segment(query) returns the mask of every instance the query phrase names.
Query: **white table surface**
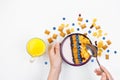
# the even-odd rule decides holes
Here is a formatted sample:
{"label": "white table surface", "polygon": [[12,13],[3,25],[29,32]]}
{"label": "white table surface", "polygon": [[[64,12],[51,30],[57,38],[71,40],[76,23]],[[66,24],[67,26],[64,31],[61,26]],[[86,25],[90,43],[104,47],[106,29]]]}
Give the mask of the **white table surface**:
{"label": "white table surface", "polygon": [[[120,33],[119,29],[120,25],[120,15],[119,17],[120,11],[120,4],[119,6],[120,1],[118,0],[0,0],[0,80],[47,80],[47,78],[49,70],[49,61],[48,56],[46,51],[45,55],[42,56],[36,59],[34,63],[30,63],[31,56],[26,52],[26,44],[28,40],[34,37],[38,37],[44,39],[47,45],[48,45],[46,38],[44,35],[44,30],[47,29],[45,28],[50,29],[55,25],[59,24],[61,22],[61,18],[63,17],[70,18],[67,20],[75,20],[77,15],[80,13],[86,18],[91,19],[95,17],[98,19],[99,23],[103,26],[103,30],[109,33],[109,38],[111,39],[112,43],[111,48],[110,46],[111,51],[110,58],[109,60],[105,60],[103,56],[100,59],[101,64],[105,66],[111,73],[113,76],[115,80],[120,80],[120,75],[119,77],[120,71],[120,48],[119,44],[120,38],[118,37]],[[88,62],[86,65],[78,67],[73,67],[63,62],[62,69],[59,80],[100,80],[100,77],[97,77],[94,72],[94,69],[99,67],[95,61],[94,63]],[[115,50],[119,51],[116,53],[118,54],[111,53]],[[48,63],[46,66],[44,63],[46,60]]]}

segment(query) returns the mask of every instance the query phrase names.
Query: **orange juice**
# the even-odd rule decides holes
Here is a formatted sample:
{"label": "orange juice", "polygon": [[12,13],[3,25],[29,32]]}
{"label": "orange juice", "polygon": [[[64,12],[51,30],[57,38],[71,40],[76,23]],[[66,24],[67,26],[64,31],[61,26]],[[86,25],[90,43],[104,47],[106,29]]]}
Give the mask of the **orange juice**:
{"label": "orange juice", "polygon": [[33,57],[38,57],[44,54],[46,50],[46,46],[44,41],[42,39],[38,38],[33,38],[29,40],[26,47],[27,48],[27,52]]}

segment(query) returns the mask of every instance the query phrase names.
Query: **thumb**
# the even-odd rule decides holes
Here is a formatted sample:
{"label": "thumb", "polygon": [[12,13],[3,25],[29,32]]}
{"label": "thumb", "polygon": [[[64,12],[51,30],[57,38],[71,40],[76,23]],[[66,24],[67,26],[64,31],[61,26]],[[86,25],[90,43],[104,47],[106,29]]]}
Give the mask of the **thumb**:
{"label": "thumb", "polygon": [[60,55],[60,47],[59,43],[56,43],[55,47],[55,51],[57,55]]}

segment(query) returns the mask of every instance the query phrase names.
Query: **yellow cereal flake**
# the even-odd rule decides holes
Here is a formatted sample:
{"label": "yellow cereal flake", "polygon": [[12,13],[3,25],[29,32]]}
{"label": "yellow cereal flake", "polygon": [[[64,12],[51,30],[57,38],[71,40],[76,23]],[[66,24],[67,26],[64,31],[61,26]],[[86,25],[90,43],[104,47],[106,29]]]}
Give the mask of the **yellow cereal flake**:
{"label": "yellow cereal flake", "polygon": [[106,61],[107,60],[109,59],[109,55],[107,53],[105,56]]}
{"label": "yellow cereal flake", "polygon": [[60,32],[60,36],[63,37],[66,35],[64,32]]}
{"label": "yellow cereal flake", "polygon": [[50,34],[50,31],[49,30],[45,30],[45,32],[44,33],[48,35]]}
{"label": "yellow cereal flake", "polygon": [[104,33],[104,36],[107,36],[107,33]]}
{"label": "yellow cereal flake", "polygon": [[97,20],[95,17],[93,20],[93,22],[94,24]]}
{"label": "yellow cereal flake", "polygon": [[106,50],[108,46],[107,45],[103,45],[102,47],[105,51]]}
{"label": "yellow cereal flake", "polygon": [[96,23],[92,23],[92,26],[95,27],[96,25]]}
{"label": "yellow cereal flake", "polygon": [[78,21],[82,22],[83,20],[83,18],[79,17],[78,16]]}
{"label": "yellow cereal flake", "polygon": [[52,38],[55,39],[56,39],[58,35],[57,34],[53,34]]}
{"label": "yellow cereal flake", "polygon": [[68,27],[69,25],[70,24],[66,24],[65,27]]}
{"label": "yellow cereal flake", "polygon": [[86,24],[81,24],[81,28],[83,29],[86,28]]}
{"label": "yellow cereal flake", "polygon": [[65,24],[61,24],[62,27],[65,27]]}
{"label": "yellow cereal flake", "polygon": [[71,27],[70,32],[74,32],[74,28],[72,28]]}
{"label": "yellow cereal flake", "polygon": [[111,43],[111,42],[112,41],[108,40],[106,41],[109,46]]}
{"label": "yellow cereal flake", "polygon": [[101,29],[99,30],[98,31],[99,34],[103,32],[102,31]]}
{"label": "yellow cereal flake", "polygon": [[103,41],[99,41],[97,44],[97,45],[98,48],[102,48],[104,44],[103,45]]}
{"label": "yellow cereal flake", "polygon": [[67,29],[66,32],[68,34],[72,33],[71,32],[70,29]]}
{"label": "yellow cereal flake", "polygon": [[52,38],[48,38],[48,42],[51,43],[53,42],[53,39]]}
{"label": "yellow cereal flake", "polygon": [[98,33],[97,38],[101,37],[103,35],[100,33]]}
{"label": "yellow cereal flake", "polygon": [[98,49],[97,56],[99,56],[99,58],[102,54],[103,50],[102,49]]}
{"label": "yellow cereal flake", "polygon": [[59,26],[58,31],[62,32],[64,28],[63,26]]}
{"label": "yellow cereal flake", "polygon": [[102,27],[98,26],[95,26],[96,30],[100,29]]}
{"label": "yellow cereal flake", "polygon": [[78,22],[78,25],[81,25],[81,22]]}
{"label": "yellow cereal flake", "polygon": [[97,36],[97,32],[93,32],[93,36],[96,37]]}

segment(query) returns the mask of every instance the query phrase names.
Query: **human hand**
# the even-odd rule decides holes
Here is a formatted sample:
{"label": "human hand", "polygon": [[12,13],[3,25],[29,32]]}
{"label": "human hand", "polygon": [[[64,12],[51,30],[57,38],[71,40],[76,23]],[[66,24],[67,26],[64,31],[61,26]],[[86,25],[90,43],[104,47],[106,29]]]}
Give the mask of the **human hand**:
{"label": "human hand", "polygon": [[[100,68],[97,69],[95,69],[95,73],[96,73],[96,75],[101,76],[101,80],[113,80],[113,78],[112,77],[108,70],[104,67],[103,66],[100,66]],[[102,68],[100,69],[100,68]],[[103,69],[101,70],[101,69]],[[103,70],[103,71],[102,70]]]}
{"label": "human hand", "polygon": [[53,44],[49,51],[50,67],[50,70],[48,78],[48,80],[58,80],[61,69],[62,61],[60,54],[60,47],[59,43],[56,43],[54,46]]}

